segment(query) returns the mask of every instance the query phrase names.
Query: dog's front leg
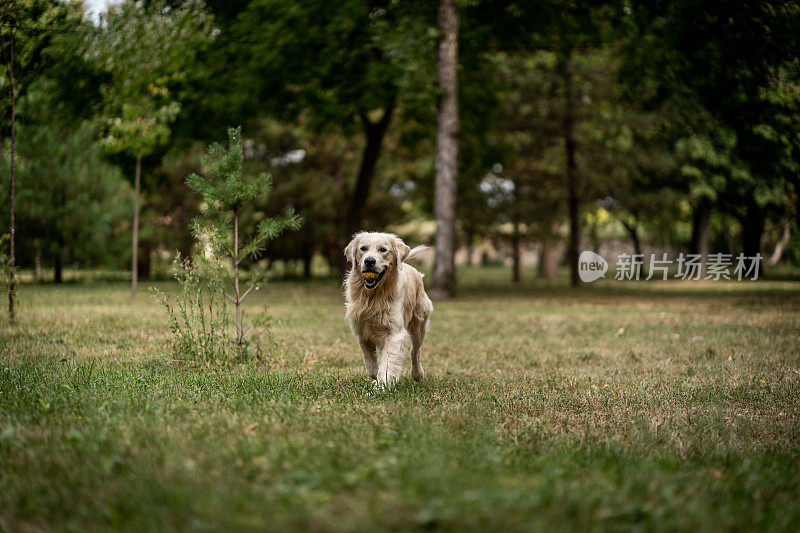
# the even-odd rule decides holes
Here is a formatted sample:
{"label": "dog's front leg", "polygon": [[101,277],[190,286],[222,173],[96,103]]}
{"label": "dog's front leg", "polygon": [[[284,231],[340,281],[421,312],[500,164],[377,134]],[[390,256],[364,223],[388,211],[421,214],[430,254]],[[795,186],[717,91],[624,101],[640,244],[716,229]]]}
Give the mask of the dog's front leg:
{"label": "dog's front leg", "polygon": [[372,379],[376,379],[378,371],[378,366],[376,354],[376,346],[372,343],[359,337],[359,345],[361,349],[365,366],[367,373]]}
{"label": "dog's front leg", "polygon": [[403,368],[406,351],[406,345],[407,332],[404,330],[401,332],[388,336],[380,350],[377,381],[381,384],[386,386],[390,386],[398,382],[401,376]]}

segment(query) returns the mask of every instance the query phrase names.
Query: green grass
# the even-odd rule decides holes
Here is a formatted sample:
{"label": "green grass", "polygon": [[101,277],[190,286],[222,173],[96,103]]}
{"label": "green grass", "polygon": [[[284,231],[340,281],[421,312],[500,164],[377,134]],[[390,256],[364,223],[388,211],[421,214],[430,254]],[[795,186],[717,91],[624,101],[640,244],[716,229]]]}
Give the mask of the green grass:
{"label": "green grass", "polygon": [[395,390],[372,394],[356,345],[343,319],[343,300],[336,282],[271,283],[258,293],[252,307],[268,304],[274,319],[272,336],[259,338],[265,357],[243,364],[211,367],[171,360],[164,312],[144,290],[133,303],[123,282],[21,286],[20,322],[0,329],[0,530],[362,530],[366,529],[607,530],[796,530],[800,513],[800,285],[791,282],[723,283],[599,283],[575,291],[553,284],[506,285],[499,271],[468,271],[458,300],[436,304],[422,359],[427,378],[419,385],[406,380]]}

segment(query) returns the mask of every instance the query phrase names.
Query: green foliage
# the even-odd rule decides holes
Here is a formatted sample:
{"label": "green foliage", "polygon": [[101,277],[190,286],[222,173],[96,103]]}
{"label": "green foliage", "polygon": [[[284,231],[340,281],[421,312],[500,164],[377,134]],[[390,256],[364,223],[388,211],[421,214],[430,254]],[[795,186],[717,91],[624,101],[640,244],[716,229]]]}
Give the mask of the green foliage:
{"label": "green foliage", "polygon": [[[74,118],[87,118],[94,113],[96,104],[100,100],[98,72],[86,58],[86,36],[95,34],[96,28],[84,15],[84,2],[63,2],[55,0],[4,0],[0,5],[0,118],[7,134],[10,103],[9,76],[12,36],[14,47],[14,67],[15,91],[17,99],[23,99],[30,89],[39,85],[44,79],[52,82],[51,91],[57,94],[59,100]],[[22,124],[26,119],[24,111],[20,110],[19,120]]]}
{"label": "green foliage", "polygon": [[203,175],[193,174],[186,178],[186,182],[189,187],[202,195],[204,200],[212,205],[214,209],[221,211],[237,211],[245,204],[251,202],[271,189],[272,185],[271,176],[265,173],[260,174],[253,180],[244,180],[242,173],[242,166],[244,161],[241,134],[241,128],[228,130],[229,144],[228,148],[216,142],[210,146],[202,160],[202,165],[207,173]]}
{"label": "green foliage", "polygon": [[[102,151],[96,142],[96,128],[91,124],[76,124],[63,119],[58,108],[47,102],[48,95],[40,89],[33,89],[21,102],[29,120],[18,129],[16,254],[18,264],[29,265],[39,257],[44,265],[59,266],[74,264],[85,266],[102,264],[119,268],[126,257],[125,238],[129,236],[129,225],[126,218],[131,188],[118,169],[102,159]],[[0,168],[0,201],[7,206],[9,177],[8,150],[3,150]],[[8,223],[8,213],[5,209],[0,212],[0,223]]]}
{"label": "green foliage", "polygon": [[728,129],[721,128],[717,131],[704,135],[699,133],[682,138],[677,141],[675,147],[677,156],[681,162],[680,173],[689,182],[689,196],[694,200],[704,197],[716,202],[725,192],[727,188],[742,187],[748,186],[753,179],[748,169],[735,155],[736,141],[736,135]]}
{"label": "green foliage", "polygon": [[[272,189],[272,177],[264,172],[252,179],[243,174],[243,154],[241,128],[228,130],[229,143],[227,147],[215,142],[208,148],[202,162],[207,174],[192,174],[186,178],[186,185],[202,195],[206,211],[194,221],[193,230],[198,242],[208,243],[210,255],[227,258],[236,264],[244,258],[254,258],[262,251],[267,242],[286,230],[300,228],[301,220],[290,207],[283,215],[266,218],[259,222],[253,235],[243,244],[239,243],[234,224],[241,209],[267,194]],[[234,240],[240,244],[234,249]]]}
{"label": "green foliage", "polygon": [[419,68],[417,41],[426,42],[432,40],[419,13],[432,13],[431,7],[410,9],[408,3],[398,2],[379,7],[359,0],[346,0],[332,3],[313,0],[286,2],[279,0],[254,0],[247,3],[234,21],[220,21],[223,29],[222,43],[227,35],[233,41],[220,52],[219,67],[224,73],[231,61],[238,63],[240,73],[235,80],[228,80],[219,88],[228,99],[235,90],[236,101],[234,107],[242,112],[242,120],[251,116],[251,106],[269,109],[273,116],[296,118],[309,110],[312,123],[320,130],[341,129],[351,134],[359,130],[358,117],[385,107],[397,98],[399,85],[423,86],[415,79],[423,75]]}
{"label": "green foliage", "polygon": [[136,158],[147,156],[168,140],[170,133],[169,125],[177,116],[180,110],[178,91],[192,65],[197,44],[210,38],[210,20],[201,2],[185,2],[176,7],[160,2],[144,3],[128,1],[110,9],[102,27],[89,41],[89,57],[105,73],[109,81],[102,90],[107,126],[103,139],[104,145],[112,152],[122,152]]}
{"label": "green foliage", "polygon": [[[3,121],[8,121],[11,96],[9,88],[9,70],[11,59],[11,45],[13,40],[14,50],[14,61],[15,95],[17,99],[26,95],[28,88],[43,76],[51,74],[63,62],[69,63],[78,54],[64,49],[64,43],[71,39],[75,41],[73,31],[80,32],[82,24],[82,13],[78,3],[47,0],[16,0],[0,2],[0,116]],[[62,31],[51,31],[54,27]]]}
{"label": "green foliage", "polygon": [[[632,31],[623,50],[623,82],[651,108],[678,110],[673,122],[675,138],[683,138],[678,149],[685,161],[682,172],[689,180],[692,196],[715,197],[724,212],[740,217],[742,224],[760,235],[765,215],[780,218],[793,210],[791,199],[798,189],[800,138],[796,134],[800,112],[799,74],[796,67],[800,21],[800,10],[793,0],[777,0],[755,3],[699,1],[695,2],[638,2],[630,6],[628,21]],[[749,238],[756,251],[759,237]]]}
{"label": "green foliage", "polygon": [[[130,257],[119,245],[130,231],[117,212],[130,195],[86,140],[83,119],[99,115],[101,144],[116,163],[144,157],[145,217],[141,223],[144,257],[158,257],[156,251],[180,247],[186,257],[192,242],[188,222],[200,209],[205,216],[193,226],[203,242],[246,267],[264,251],[264,244],[287,227],[289,215],[262,222],[262,213],[281,213],[289,204],[315,222],[306,231],[270,241],[269,261],[302,259],[309,266],[321,251],[333,266],[341,257],[342,226],[350,206],[361,205],[358,216],[364,227],[430,227],[436,102],[436,3],[297,0],[122,1],[97,24],[82,18],[83,3],[46,0],[0,2],[0,138],[9,136],[8,60],[13,32],[20,157],[18,262],[28,267],[39,249],[45,263],[52,263],[57,250],[66,250],[64,261],[115,267]],[[459,0],[459,96],[460,112],[459,227],[465,237],[495,237],[516,222],[528,239],[559,238],[564,223],[563,66],[568,58],[574,74],[575,139],[582,208],[591,221],[609,214],[678,250],[688,242],[675,229],[692,223],[691,206],[712,201],[712,243],[739,237],[741,228],[763,224],[767,251],[773,246],[770,228],[795,215],[800,182],[800,97],[797,58],[800,12],[792,0],[745,3],[640,1],[635,3]],[[220,162],[206,163],[203,203],[178,183],[197,168],[198,152],[223,128],[222,120],[245,124],[253,145],[235,154],[218,145]],[[372,178],[356,185],[365,156],[364,138],[389,108],[392,112]],[[480,186],[488,176],[509,181],[515,190],[490,207]],[[266,174],[238,181],[235,165],[257,172],[268,169],[278,183],[269,196],[256,194],[271,187]],[[239,214],[239,231],[250,238],[233,249],[233,210]],[[303,150],[303,162],[274,163],[288,152]],[[611,199],[602,215],[596,200]],[[367,190],[363,204],[355,201],[358,190]]]}
{"label": "green foliage", "polygon": [[109,120],[106,134],[102,140],[103,145],[112,153],[126,152],[137,158],[143,157],[153,152],[157,147],[166,143],[170,135],[169,123],[176,117],[180,109],[179,103],[173,101],[163,106],[150,109],[142,104],[138,108],[130,104],[123,104],[121,116],[113,118]]}

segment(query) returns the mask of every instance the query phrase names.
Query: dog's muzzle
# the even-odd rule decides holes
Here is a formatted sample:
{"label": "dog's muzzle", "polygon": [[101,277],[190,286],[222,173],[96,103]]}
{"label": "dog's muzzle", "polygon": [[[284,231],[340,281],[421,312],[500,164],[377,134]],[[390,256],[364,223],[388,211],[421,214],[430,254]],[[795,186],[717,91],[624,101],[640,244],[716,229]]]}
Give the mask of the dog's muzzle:
{"label": "dog's muzzle", "polygon": [[383,277],[387,269],[385,267],[381,272],[377,272],[372,270],[361,270],[361,276],[364,282],[365,288],[369,290],[374,290]]}

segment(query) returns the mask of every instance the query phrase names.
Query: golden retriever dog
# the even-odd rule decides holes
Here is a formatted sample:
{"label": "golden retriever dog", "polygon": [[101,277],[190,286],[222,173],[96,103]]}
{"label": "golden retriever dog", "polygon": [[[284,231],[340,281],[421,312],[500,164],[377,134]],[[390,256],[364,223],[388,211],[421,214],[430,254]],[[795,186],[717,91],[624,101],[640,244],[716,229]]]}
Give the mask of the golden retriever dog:
{"label": "golden retriever dog", "polygon": [[346,316],[352,331],[357,337],[368,375],[380,386],[391,386],[399,381],[403,369],[409,338],[411,342],[411,377],[419,382],[423,376],[423,370],[420,364],[420,348],[426,333],[433,306],[424,289],[422,274],[413,267],[405,263],[427,247],[419,246],[412,250],[396,235],[388,233],[361,232],[355,235],[343,251],[351,266],[344,283],[346,306]]}

